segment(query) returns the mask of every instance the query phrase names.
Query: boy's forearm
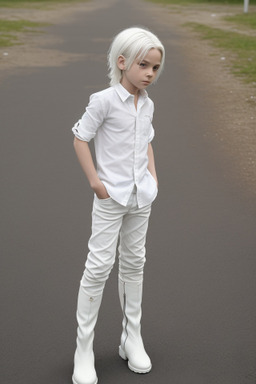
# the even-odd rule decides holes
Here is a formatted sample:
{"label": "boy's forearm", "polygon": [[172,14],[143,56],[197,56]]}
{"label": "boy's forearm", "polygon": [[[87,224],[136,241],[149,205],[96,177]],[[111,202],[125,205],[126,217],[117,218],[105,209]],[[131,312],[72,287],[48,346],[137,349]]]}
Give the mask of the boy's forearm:
{"label": "boy's forearm", "polygon": [[149,143],[148,148],[148,169],[149,171],[155,179],[158,186],[157,172],[156,174],[156,172],[154,156],[153,148],[151,143]]}
{"label": "boy's forearm", "polygon": [[75,138],[74,141],[74,148],[78,158],[80,164],[92,188],[99,182],[99,180],[94,164],[89,147],[88,143]]}
{"label": "boy's forearm", "polygon": [[104,198],[108,197],[108,195],[105,188],[103,184],[100,180],[97,173],[92,157],[90,149],[88,143],[80,140],[75,137],[74,142],[74,148],[81,166],[88,180],[91,187],[94,191],[100,198]]}

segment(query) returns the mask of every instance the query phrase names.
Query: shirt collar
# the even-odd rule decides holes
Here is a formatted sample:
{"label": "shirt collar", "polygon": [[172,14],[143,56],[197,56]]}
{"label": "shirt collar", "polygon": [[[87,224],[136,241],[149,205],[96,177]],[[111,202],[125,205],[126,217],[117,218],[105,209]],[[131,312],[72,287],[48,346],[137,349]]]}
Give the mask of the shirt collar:
{"label": "shirt collar", "polygon": [[[130,96],[133,96],[123,87],[121,83],[117,83],[119,84],[114,85],[114,87],[119,96],[124,103]],[[140,94],[143,98],[147,98],[148,96],[148,94],[146,90],[140,90]]]}

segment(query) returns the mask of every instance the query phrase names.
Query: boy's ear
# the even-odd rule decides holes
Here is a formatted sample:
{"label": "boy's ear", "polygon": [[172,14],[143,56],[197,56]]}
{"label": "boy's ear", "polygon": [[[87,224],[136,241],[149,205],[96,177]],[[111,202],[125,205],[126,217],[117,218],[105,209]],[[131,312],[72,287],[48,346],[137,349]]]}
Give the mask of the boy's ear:
{"label": "boy's ear", "polygon": [[126,60],[124,56],[122,55],[120,55],[117,60],[117,64],[118,68],[122,71],[125,70],[125,62]]}

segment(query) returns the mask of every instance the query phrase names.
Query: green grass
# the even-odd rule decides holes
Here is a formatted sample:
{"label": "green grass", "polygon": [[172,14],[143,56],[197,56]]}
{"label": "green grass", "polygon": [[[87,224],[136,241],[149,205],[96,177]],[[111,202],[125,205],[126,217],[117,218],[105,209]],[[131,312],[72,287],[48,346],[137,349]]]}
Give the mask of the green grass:
{"label": "green grass", "polygon": [[225,17],[224,20],[234,23],[237,25],[239,25],[250,28],[255,29],[256,29],[256,12],[250,12],[252,13],[242,14],[242,13],[237,15]]}
{"label": "green grass", "polygon": [[[233,73],[241,77],[248,82],[256,83],[256,37],[250,36],[246,34],[225,31],[220,29],[210,27],[196,23],[189,23],[190,26],[199,33],[202,38],[207,40],[216,47],[220,49],[221,54],[227,58],[226,63],[230,66]],[[194,4],[217,5],[229,5],[232,12],[232,5],[241,5],[241,14],[232,16],[225,17],[224,20],[228,23],[233,23],[237,28],[241,27],[248,31],[256,29],[256,13],[250,10],[250,6],[256,5],[256,0],[250,0],[249,7],[249,12],[246,14],[243,13],[243,0],[147,0],[155,3],[185,6],[187,5]]]}
{"label": "green grass", "polygon": [[[236,5],[241,4],[242,9],[243,7],[243,0],[147,0],[155,3],[164,4],[183,5],[196,4],[194,3],[201,4],[213,4],[232,5]],[[256,4],[256,0],[250,0],[250,5],[254,5]]]}
{"label": "green grass", "polygon": [[31,30],[35,31],[39,27],[47,25],[44,23],[39,23],[33,22],[26,20],[12,20],[14,21],[6,20],[0,20],[0,47],[6,47],[11,46],[17,44],[19,44],[19,42],[17,34],[21,32],[30,32]]}
{"label": "green grass", "polygon": [[[13,21],[9,20],[2,20],[0,17],[0,47],[6,47],[14,45],[19,44],[18,34],[19,32],[36,31],[36,28],[47,25],[44,23],[36,23],[32,21],[24,20],[17,20]],[[0,8],[22,8],[49,9],[50,6],[54,6],[60,3],[66,3],[88,1],[90,0],[8,0],[0,0]]]}
{"label": "green grass", "polygon": [[195,23],[189,23],[185,24],[193,28],[197,32],[199,33],[202,38],[210,41],[215,47],[220,48],[223,54],[226,58],[228,63],[230,63],[232,71],[235,74],[242,77],[246,82],[256,83],[256,37],[249,36],[240,34],[235,32],[230,32],[221,30],[217,28],[212,28],[201,24]]}
{"label": "green grass", "polygon": [[60,3],[68,3],[66,4],[73,2],[81,2],[90,1],[88,0],[8,0],[0,0],[0,9],[1,7],[8,8],[38,8],[47,7]]}
{"label": "green grass", "polygon": [[60,2],[69,2],[73,0],[8,0],[10,1],[4,0],[0,0],[0,6],[3,3],[13,4],[16,3],[16,4],[23,3],[36,3],[40,2],[43,3]]}

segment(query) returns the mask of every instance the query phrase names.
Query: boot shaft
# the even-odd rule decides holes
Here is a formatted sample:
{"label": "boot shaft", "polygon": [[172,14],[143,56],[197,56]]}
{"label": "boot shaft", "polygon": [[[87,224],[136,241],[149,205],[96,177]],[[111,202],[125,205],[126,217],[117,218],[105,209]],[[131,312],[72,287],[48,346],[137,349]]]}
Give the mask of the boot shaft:
{"label": "boot shaft", "polygon": [[119,278],[119,294],[121,305],[123,312],[123,329],[121,337],[121,344],[119,348],[119,356],[128,361],[128,365],[131,370],[138,373],[146,373],[150,371],[152,366],[150,359],[145,350],[141,334],[141,318],[142,312],[141,308],[142,300],[142,281],[137,283],[125,283]]}
{"label": "boot shaft", "polygon": [[77,333],[77,347],[75,352],[74,361],[73,384],[97,384],[97,377],[94,365],[94,354],[93,350],[94,330],[97,320],[102,299],[102,295],[92,297],[87,295],[84,288],[80,286],[77,305],[77,320],[78,324]]}

